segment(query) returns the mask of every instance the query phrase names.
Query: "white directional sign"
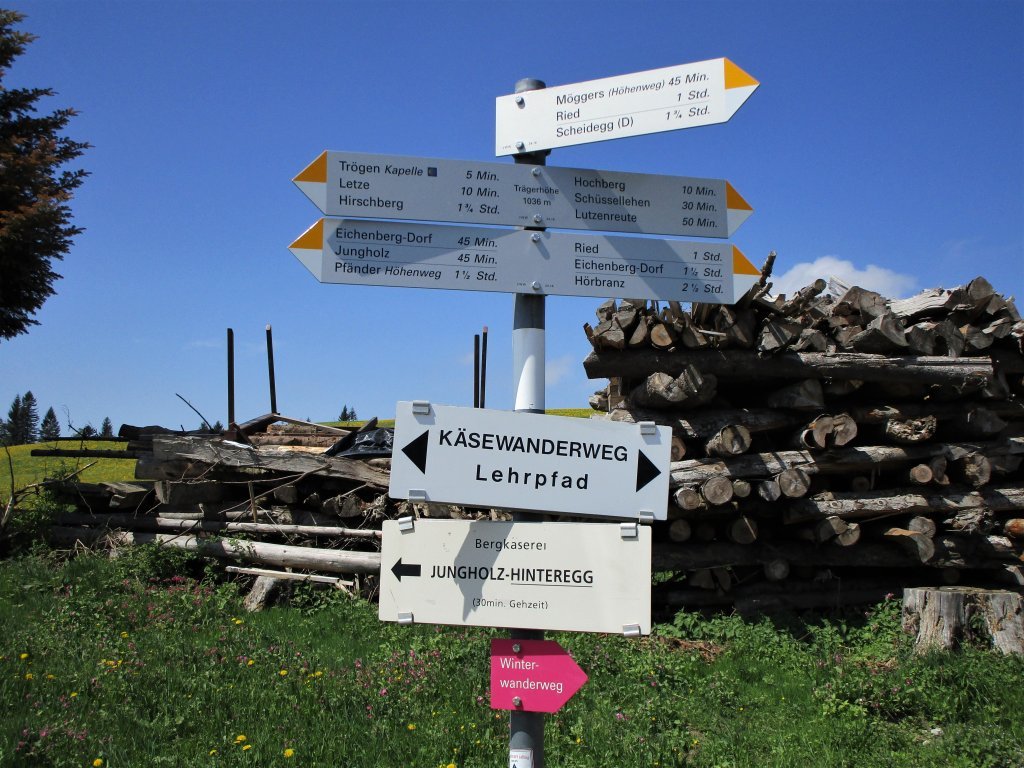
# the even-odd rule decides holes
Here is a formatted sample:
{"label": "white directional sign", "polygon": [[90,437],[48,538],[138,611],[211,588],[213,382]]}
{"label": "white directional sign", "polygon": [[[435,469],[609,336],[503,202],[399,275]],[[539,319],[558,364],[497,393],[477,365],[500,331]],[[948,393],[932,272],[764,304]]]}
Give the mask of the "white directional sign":
{"label": "white directional sign", "polygon": [[734,304],[759,280],[759,270],[732,244],[492,228],[327,218],[318,221],[291,245],[290,250],[320,282],[329,283],[599,297],[617,297],[725,304]]}
{"label": "white directional sign", "polygon": [[295,184],[326,214],[332,216],[544,227],[717,238],[728,238],[753,211],[729,182],[721,180],[568,168],[325,151],[294,179]]}
{"label": "white directional sign", "polygon": [[727,122],[760,83],[726,58],[705,61],[503,96],[496,99],[496,155],[505,155]]}
{"label": "white directional sign", "polygon": [[503,522],[408,519],[406,521],[384,521],[378,618],[389,622],[482,626],[640,635],[651,632],[651,526],[632,524]]}
{"label": "white directional sign", "polygon": [[481,507],[530,510],[573,515],[625,518],[636,518],[645,514],[660,520],[666,519],[671,437],[671,428],[645,424],[631,424],[485,409],[451,407],[422,402],[398,402],[389,490],[391,497]]}

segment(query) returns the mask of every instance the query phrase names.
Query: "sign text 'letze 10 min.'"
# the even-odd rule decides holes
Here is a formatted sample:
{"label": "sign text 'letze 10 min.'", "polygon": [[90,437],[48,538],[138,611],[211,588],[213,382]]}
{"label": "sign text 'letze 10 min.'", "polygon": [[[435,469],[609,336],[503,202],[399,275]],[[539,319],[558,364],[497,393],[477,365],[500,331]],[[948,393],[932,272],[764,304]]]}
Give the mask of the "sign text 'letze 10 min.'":
{"label": "sign text 'letze 10 min.'", "polygon": [[727,122],[760,84],[727,58],[711,60],[502,96],[496,99],[496,154],[500,156]]}
{"label": "sign text 'letze 10 min.'", "polygon": [[618,633],[630,636],[649,634],[651,621],[651,526],[639,523],[537,522],[404,519],[383,522],[379,602],[379,618],[384,621],[462,626],[519,627],[559,631]]}
{"label": "sign text 'letze 10 min.'", "polygon": [[494,508],[625,519],[649,516],[662,521],[667,516],[671,429],[648,423],[632,424],[485,409],[452,407],[423,402],[398,402],[389,493],[396,498]]}
{"label": "sign text 'letze 10 min.'", "polygon": [[320,220],[289,246],[291,251],[319,282],[327,283],[597,297],[624,296],[645,299],[734,305],[757,281],[761,272],[732,244],[546,231],[542,232],[494,228],[327,218]]}
{"label": "sign text 'letze 10 min.'", "polygon": [[728,238],[753,213],[750,206],[729,182],[722,180],[531,165],[383,155],[325,151],[293,180],[296,185],[328,216],[539,227],[718,238]]}

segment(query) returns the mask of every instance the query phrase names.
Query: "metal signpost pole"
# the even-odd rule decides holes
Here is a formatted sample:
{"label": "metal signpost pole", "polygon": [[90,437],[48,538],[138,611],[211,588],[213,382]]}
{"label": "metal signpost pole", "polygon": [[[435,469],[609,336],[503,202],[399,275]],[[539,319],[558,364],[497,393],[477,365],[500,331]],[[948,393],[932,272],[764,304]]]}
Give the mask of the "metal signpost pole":
{"label": "metal signpost pole", "polygon": [[[545,409],[545,298],[543,294],[538,295],[515,293],[514,298],[514,316],[512,337],[513,361],[514,411],[543,414]],[[510,710],[509,768],[544,768],[544,713]],[[545,165],[549,149],[538,152],[518,154],[513,157],[516,164]],[[544,640],[543,630],[514,629],[509,632],[514,648],[517,640]],[[545,82],[530,78],[523,78],[514,85],[516,94],[545,88]],[[513,521],[526,519],[522,512],[513,514]]]}

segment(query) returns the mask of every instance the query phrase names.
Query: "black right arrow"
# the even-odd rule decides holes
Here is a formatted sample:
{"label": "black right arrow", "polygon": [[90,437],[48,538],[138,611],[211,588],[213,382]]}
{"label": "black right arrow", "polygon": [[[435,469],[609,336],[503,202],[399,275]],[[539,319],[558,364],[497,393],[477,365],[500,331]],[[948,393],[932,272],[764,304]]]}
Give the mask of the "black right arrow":
{"label": "black right arrow", "polygon": [[402,450],[403,452],[420,470],[424,475],[426,472],[427,453],[429,437],[429,429],[418,437],[406,445]]}
{"label": "black right arrow", "polygon": [[400,557],[393,567],[392,572],[400,582],[403,576],[412,577],[419,577],[421,574],[421,565],[417,564],[403,564]]}
{"label": "black right arrow", "polygon": [[636,491],[639,491],[655,478],[661,474],[661,471],[643,452],[638,450],[638,459],[637,472]]}

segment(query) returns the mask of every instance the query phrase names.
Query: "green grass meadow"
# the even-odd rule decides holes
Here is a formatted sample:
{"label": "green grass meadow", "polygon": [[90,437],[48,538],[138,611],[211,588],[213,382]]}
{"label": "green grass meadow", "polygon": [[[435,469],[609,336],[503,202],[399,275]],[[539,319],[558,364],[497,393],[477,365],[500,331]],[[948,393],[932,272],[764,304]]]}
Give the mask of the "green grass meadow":
{"label": "green grass meadow", "polygon": [[[375,606],[336,591],[297,586],[289,606],[249,615],[240,606],[240,582],[228,583],[185,553],[138,546],[115,558],[84,552],[70,559],[41,551],[0,561],[0,766],[393,766],[461,768],[507,765],[508,713],[489,708],[489,641],[499,630],[383,624],[377,620]],[[916,655],[899,627],[898,599],[851,617],[779,626],[727,616],[707,618],[684,612],[643,640],[592,634],[548,634],[569,650],[591,679],[562,711],[545,719],[548,766],[1019,766],[1024,764],[1024,660],[970,647],[953,654]]]}
{"label": "green grass meadow", "polygon": [[[9,526],[8,556],[0,566],[0,767],[282,766],[452,768],[505,766],[508,759],[508,713],[489,707],[489,641],[508,632],[477,628],[396,625],[378,622],[375,605],[328,588],[294,585],[286,605],[251,615],[241,607],[248,576],[230,582],[220,568],[183,551],[136,546],[111,557],[105,552],[54,553],[37,543],[51,503],[42,497]],[[545,717],[547,766],[839,767],[946,766],[981,768],[1024,767],[1024,659],[969,646],[952,653],[917,654],[901,629],[899,596],[869,610],[836,615],[753,621],[734,616],[681,612],[641,640],[594,634],[547,633],[569,650],[590,680],[559,713]],[[97,460],[32,458],[29,445],[5,453],[0,496],[9,498],[12,466],[17,489]],[[131,479],[133,462],[105,459],[82,473],[85,481]]]}

